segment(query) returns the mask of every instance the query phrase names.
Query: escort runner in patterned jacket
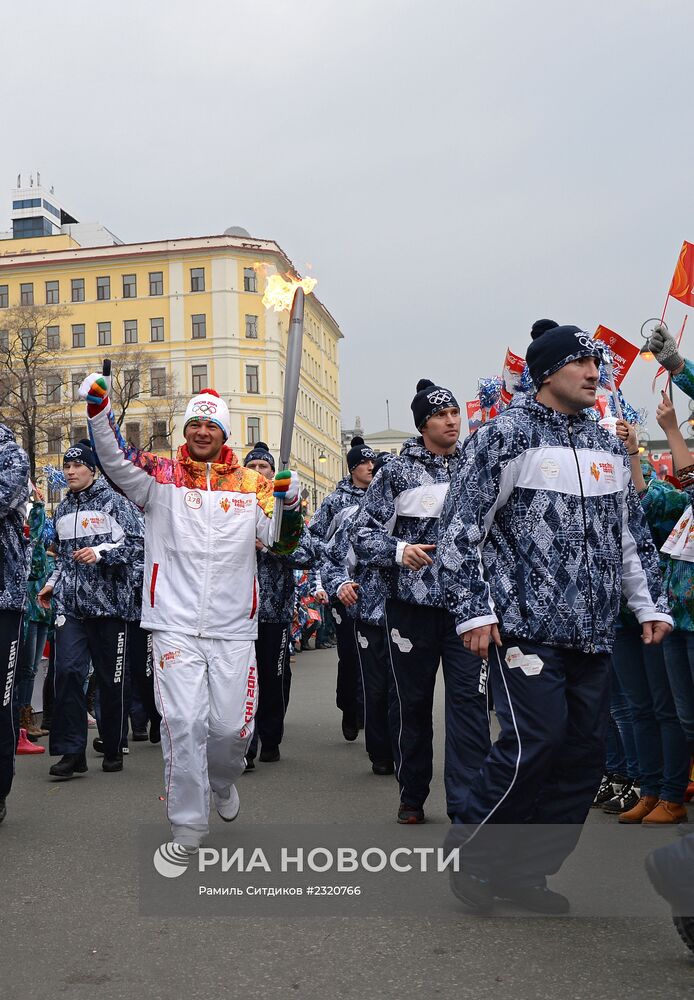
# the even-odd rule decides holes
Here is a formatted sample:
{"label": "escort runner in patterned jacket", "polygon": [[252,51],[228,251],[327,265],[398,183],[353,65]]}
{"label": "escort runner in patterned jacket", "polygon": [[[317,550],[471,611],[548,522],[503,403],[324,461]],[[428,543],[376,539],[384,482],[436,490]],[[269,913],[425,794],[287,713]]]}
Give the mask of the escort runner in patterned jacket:
{"label": "escort runner in patterned jacket", "polygon": [[[145,512],[145,563],[142,626],[153,631],[155,692],[162,723],[161,732],[167,790],[167,810],[174,842],[181,848],[196,848],[208,832],[210,790],[219,816],[230,823],[239,812],[239,799],[235,781],[245,768],[245,754],[253,734],[257,697],[256,642],[258,614],[256,539],[281,555],[293,552],[302,530],[296,473],[280,472],[273,482],[242,466],[226,441],[231,431],[228,405],[214,390],[206,389],[194,396],[186,406],[183,431],[186,443],[180,447],[175,460],[122,446],[109,400],[110,379],[96,373],[84,380],[79,392],[87,401],[89,422],[101,466],[112,481]],[[274,497],[283,497],[284,507],[280,537],[274,540]]]}
{"label": "escort runner in patterned jacket", "polygon": [[263,547],[257,553],[259,596],[257,653],[259,688],[259,701],[256,716],[256,728],[246,757],[248,762],[255,760],[259,740],[261,744],[260,758],[266,763],[280,760],[279,747],[282,741],[291,685],[290,648],[290,633],[296,596],[295,570],[313,566],[317,559],[317,542],[304,525],[297,547],[290,556],[277,556]]}
{"label": "escort runner in patterned jacket", "polygon": [[622,587],[628,604],[640,622],[652,620],[655,611],[669,621],[667,603],[662,590],[657,553],[636,492],[622,443],[587,415],[568,416],[544,405],[532,397],[522,398],[469,439],[444,514],[446,529],[439,551],[446,605],[455,616],[459,634],[484,623],[498,622],[503,635],[591,653],[611,652]]}
{"label": "escort runner in patterned jacket", "polygon": [[[335,490],[323,500],[309,525],[312,535],[318,540],[321,552],[330,541],[341,525],[354,517],[372,478],[373,464],[377,457],[375,452],[366,445],[363,438],[354,436],[346,456],[349,475],[339,482]],[[336,703],[342,714],[342,732],[346,740],[351,742],[357,739],[359,729],[363,725],[364,695],[352,622],[345,617],[343,604],[335,597],[331,600],[330,607],[335,624],[338,660],[336,695]],[[317,582],[317,589],[325,589],[320,578]]]}
{"label": "escort runner in patterned jacket", "polygon": [[[134,576],[131,568],[143,560],[143,532],[139,519],[130,502],[114,490],[104,478],[98,478],[86,489],[77,493],[69,491],[56,510],[55,519],[57,562],[56,569],[48,582],[52,586],[56,613],[85,619],[108,617],[127,620],[133,603]],[[74,562],[73,553],[86,546],[93,547],[99,557],[97,563],[87,564]]]}
{"label": "escort runner in patterned jacket", "polygon": [[102,478],[96,479],[96,459],[87,441],[69,447],[62,460],[69,490],[55,512],[56,568],[38,597],[46,601],[53,599],[55,610],[55,698],[50,735],[50,753],[63,758],[51,767],[50,775],[63,780],[86,770],[87,716],[85,685],[91,661],[99,688],[100,730],[104,748],[103,770],[110,772],[122,770],[121,737],[126,709],[125,663],[127,640],[126,620],[132,599],[133,577],[132,566],[142,559],[143,529],[132,505]]}
{"label": "escort runner in patterned jacket", "polygon": [[366,490],[353,484],[351,477],[347,476],[338,483],[334,491],[325,497],[309,524],[309,531],[318,541],[321,547],[328,543],[343,522],[356,514]]}
{"label": "escort runner in patterned jacket", "polygon": [[421,379],[411,405],[415,426],[421,436],[406,441],[399,455],[386,465],[370,488],[350,534],[358,561],[389,573],[393,589],[386,603],[386,634],[398,700],[398,741],[396,749],[396,771],[401,795],[398,823],[424,822],[424,806],[432,779],[433,699],[437,670],[442,661],[446,687],[447,723],[445,782],[449,812],[457,808],[460,796],[486,754],[490,742],[483,661],[467,652],[457,640],[453,617],[444,607],[434,552],[439,538],[440,513],[460,456],[460,410],[451,390]]}
{"label": "escort runner in patterned jacket", "polygon": [[[579,328],[540,319],[534,326],[526,361],[537,395],[521,398],[469,438],[443,511],[439,555],[443,595],[465,646],[489,657],[489,678],[501,732],[453,817],[466,840],[463,870],[456,878],[456,893],[488,912],[495,894],[541,912],[562,913],[570,908],[566,898],[547,889],[546,876],[556,872],[575,845],[601,779],[610,690],[610,654],[621,591],[642,626],[644,642],[659,643],[672,626],[660,582],[657,554],[631,479],[629,461],[621,443],[584,413],[595,403],[602,346]],[[510,842],[502,824],[515,824]]]}
{"label": "escort runner in patterned jacket", "polygon": [[440,512],[462,451],[459,441],[451,455],[432,454],[426,447],[421,437],[414,437],[405,441],[398,457],[387,465],[377,483],[372,484],[368,498],[353,526],[352,539],[356,556],[366,564],[381,567],[389,571],[393,597],[408,604],[435,607],[444,607],[438,576],[438,566],[435,560],[416,573],[402,566],[402,554],[406,544],[437,545]]}
{"label": "escort runner in patterned jacket", "polygon": [[5,800],[11,789],[14,771],[14,756],[18,734],[13,716],[13,686],[21,636],[22,612],[25,606],[29,551],[23,528],[26,506],[29,495],[29,462],[26,453],[17,444],[11,429],[0,423],[0,823],[6,814]]}
{"label": "escort runner in patterned jacket", "polygon": [[[385,632],[385,601],[390,592],[389,571],[358,562],[350,538],[352,518],[344,521],[325,548],[321,568],[321,576],[325,590],[331,599],[342,601],[343,612],[353,621],[364,694],[364,724],[366,748],[375,774],[393,774],[398,721],[394,684]],[[378,455],[374,468],[374,478],[365,495],[377,488],[380,469],[396,456],[385,452]]]}

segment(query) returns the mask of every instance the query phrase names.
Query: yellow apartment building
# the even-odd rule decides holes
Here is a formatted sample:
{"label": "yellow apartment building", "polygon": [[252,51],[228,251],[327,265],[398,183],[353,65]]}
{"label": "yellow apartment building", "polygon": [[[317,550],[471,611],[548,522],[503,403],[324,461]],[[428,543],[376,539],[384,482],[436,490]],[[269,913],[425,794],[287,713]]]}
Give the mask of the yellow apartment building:
{"label": "yellow apartment building", "polygon": [[[228,403],[231,415],[230,443],[241,458],[256,440],[265,440],[277,457],[281,431],[288,314],[266,310],[261,301],[267,276],[277,272],[297,276],[293,264],[275,241],[250,237],[238,228],[221,235],[127,244],[80,246],[67,225],[60,232],[20,235],[0,241],[0,340],[3,336],[3,316],[10,319],[17,308],[46,307],[61,315],[45,332],[56,353],[55,379],[47,377],[43,402],[65,413],[37,444],[37,467],[57,461],[67,443],[85,434],[84,405],[76,399],[76,387],[85,374],[100,369],[103,357],[113,358],[114,372],[132,396],[121,428],[131,443],[169,455],[182,440],[182,419],[188,397],[206,386],[215,388]],[[292,466],[298,469],[310,511],[332,489],[342,473],[339,380],[339,343],[343,336],[335,319],[314,294],[307,296],[301,380],[294,431]],[[30,200],[15,198],[15,205]]]}

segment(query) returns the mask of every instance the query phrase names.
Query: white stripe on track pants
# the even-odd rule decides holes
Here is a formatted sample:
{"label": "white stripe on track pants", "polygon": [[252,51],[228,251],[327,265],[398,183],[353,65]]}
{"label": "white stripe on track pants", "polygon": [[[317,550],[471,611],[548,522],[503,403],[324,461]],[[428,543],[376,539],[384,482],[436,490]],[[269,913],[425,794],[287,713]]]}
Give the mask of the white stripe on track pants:
{"label": "white stripe on track pants", "polygon": [[155,630],[152,634],[155,700],[162,718],[161,732],[165,769],[165,786],[168,816],[174,841],[189,845],[199,844],[208,832],[210,788],[224,798],[228,797],[231,786],[245,769],[244,757],[253,732],[257,698],[257,676],[254,641],[198,638],[176,632]]}

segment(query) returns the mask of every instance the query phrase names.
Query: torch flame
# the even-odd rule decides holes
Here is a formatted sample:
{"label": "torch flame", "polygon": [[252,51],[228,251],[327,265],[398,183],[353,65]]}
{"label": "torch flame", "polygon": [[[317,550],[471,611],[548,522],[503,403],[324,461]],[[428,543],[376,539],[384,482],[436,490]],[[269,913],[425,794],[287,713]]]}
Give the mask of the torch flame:
{"label": "torch flame", "polygon": [[[283,275],[275,273],[268,276],[262,302],[265,307],[276,312],[289,311],[291,308],[295,292],[298,287],[302,288],[305,294],[310,294],[318,282],[315,278],[307,277],[298,280],[289,275]],[[257,272],[264,273],[265,269],[261,269],[256,267]]]}

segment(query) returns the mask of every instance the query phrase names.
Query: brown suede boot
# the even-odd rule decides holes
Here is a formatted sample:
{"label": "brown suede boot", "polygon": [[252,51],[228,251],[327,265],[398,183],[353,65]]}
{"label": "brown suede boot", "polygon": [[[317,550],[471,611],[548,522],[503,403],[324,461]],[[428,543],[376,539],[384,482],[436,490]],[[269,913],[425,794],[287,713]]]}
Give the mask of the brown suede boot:
{"label": "brown suede boot", "polygon": [[27,737],[32,740],[47,735],[47,732],[38,727],[33,720],[33,710],[31,705],[27,705],[20,708],[20,727],[26,729]]}
{"label": "brown suede boot", "polygon": [[643,825],[652,825],[675,824],[688,821],[688,816],[686,808],[682,804],[660,800],[652,811],[648,813],[647,817],[643,820]]}
{"label": "brown suede boot", "polygon": [[32,706],[29,706],[29,717],[31,722],[31,726],[36,735],[41,737],[49,735],[49,730],[45,729],[36,721],[37,713],[34,711]]}
{"label": "brown suede boot", "polygon": [[638,803],[631,809],[619,815],[618,819],[619,823],[632,824],[637,824],[642,823],[644,819],[658,804],[658,800],[657,796],[641,796]]}

